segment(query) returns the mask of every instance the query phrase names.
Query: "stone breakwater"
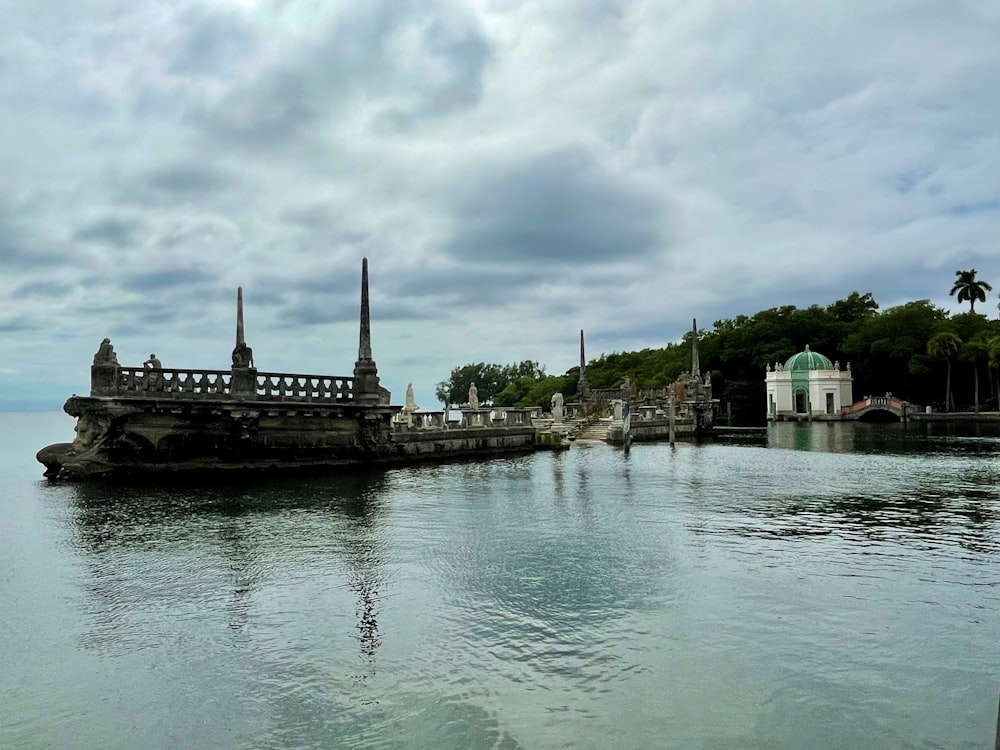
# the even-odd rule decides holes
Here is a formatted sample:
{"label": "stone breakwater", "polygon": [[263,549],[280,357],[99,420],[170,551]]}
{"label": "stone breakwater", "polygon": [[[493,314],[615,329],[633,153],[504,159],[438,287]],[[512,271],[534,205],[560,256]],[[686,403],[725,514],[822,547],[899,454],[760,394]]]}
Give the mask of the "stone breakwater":
{"label": "stone breakwater", "polygon": [[69,398],[63,409],[78,420],[74,442],[50,445],[36,454],[49,478],[76,479],[87,477],[209,470],[319,468],[403,464],[421,461],[479,458],[566,447],[562,435],[533,427],[529,410],[465,412],[460,423],[446,424],[442,413],[421,415],[423,423],[412,424],[399,419],[400,406],[359,406],[349,403],[284,403],[255,400],[76,397]]}

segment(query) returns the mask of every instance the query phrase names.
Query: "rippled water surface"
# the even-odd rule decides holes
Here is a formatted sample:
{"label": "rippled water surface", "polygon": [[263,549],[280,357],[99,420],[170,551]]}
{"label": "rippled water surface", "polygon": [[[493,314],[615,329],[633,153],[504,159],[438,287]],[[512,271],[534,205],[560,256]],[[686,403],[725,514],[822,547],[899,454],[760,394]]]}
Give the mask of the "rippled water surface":
{"label": "rippled water surface", "polygon": [[627,455],[603,444],[513,459],[332,476],[254,476],[168,485],[48,484],[32,456],[40,446],[72,437],[72,421],[59,414],[0,414],[0,748],[36,748],[983,748],[992,746],[1000,684],[1000,437],[984,434],[934,436],[863,425],[785,425],[696,445],[639,444]]}

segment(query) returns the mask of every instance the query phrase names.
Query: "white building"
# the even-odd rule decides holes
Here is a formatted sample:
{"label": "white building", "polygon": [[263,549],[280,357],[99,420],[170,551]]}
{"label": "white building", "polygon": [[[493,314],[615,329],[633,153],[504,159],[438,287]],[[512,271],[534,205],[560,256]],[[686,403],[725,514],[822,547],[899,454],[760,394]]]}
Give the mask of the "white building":
{"label": "white building", "polygon": [[841,408],[853,404],[852,379],[849,363],[845,371],[840,369],[839,362],[833,363],[824,355],[811,351],[807,345],[804,351],[793,355],[783,365],[776,363],[773,368],[768,364],[766,374],[767,420],[827,419],[841,419]]}

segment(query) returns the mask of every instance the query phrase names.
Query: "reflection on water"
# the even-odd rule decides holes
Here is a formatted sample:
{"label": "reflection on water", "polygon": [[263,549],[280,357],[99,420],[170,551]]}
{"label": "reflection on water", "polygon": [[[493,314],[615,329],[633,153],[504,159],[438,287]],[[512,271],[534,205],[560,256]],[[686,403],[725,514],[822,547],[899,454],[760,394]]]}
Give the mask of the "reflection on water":
{"label": "reflection on water", "polygon": [[509,459],[346,475],[231,478],[226,482],[62,485],[33,481],[6,485],[0,541],[0,748],[102,747],[626,748],[983,747],[993,732],[1000,643],[1000,476],[996,434],[939,427],[784,423],[699,444],[636,444],[629,453],[601,445]]}
{"label": "reflection on water", "polygon": [[840,453],[897,453],[904,454],[938,452],[992,453],[1000,449],[1000,423],[891,423],[837,422],[770,422],[766,428],[766,444],[772,448]]}
{"label": "reflection on water", "polygon": [[380,520],[386,484],[385,473],[364,473],[327,478],[212,481],[200,484],[189,479],[165,485],[93,483],[66,486],[74,502],[77,545],[88,553],[82,560],[90,573],[86,586],[92,600],[86,605],[95,622],[87,644],[100,649],[149,646],[135,641],[138,620],[145,635],[158,635],[151,617],[192,607],[191,586],[215,589],[222,580],[228,584],[228,628],[238,631],[247,625],[256,591],[289,561],[306,558],[338,567],[345,587],[356,595],[356,638],[371,672],[381,638],[377,616],[385,549]]}

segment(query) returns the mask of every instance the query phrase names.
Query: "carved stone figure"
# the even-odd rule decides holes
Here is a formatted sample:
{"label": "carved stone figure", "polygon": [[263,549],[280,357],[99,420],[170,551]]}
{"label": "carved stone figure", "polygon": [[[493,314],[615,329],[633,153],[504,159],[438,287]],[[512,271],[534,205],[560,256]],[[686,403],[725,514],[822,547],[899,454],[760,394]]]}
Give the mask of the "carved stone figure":
{"label": "carved stone figure", "polygon": [[143,364],[144,370],[149,370],[145,377],[146,383],[148,389],[154,389],[158,388],[162,382],[163,377],[161,372],[159,372],[162,368],[162,362],[156,357],[155,353],[151,353],[149,358]]}
{"label": "carved stone figure", "polygon": [[93,361],[93,365],[98,366],[120,366],[109,338],[104,338],[99,347],[98,351],[94,356]]}
{"label": "carved stone figure", "polygon": [[472,382],[469,389],[468,396],[469,405],[472,410],[479,410],[479,404],[478,391],[475,383]]}
{"label": "carved stone figure", "polygon": [[248,346],[244,341],[237,344],[232,353],[232,363],[234,368],[254,368],[253,353],[252,348]]}
{"label": "carved stone figure", "polygon": [[414,394],[413,390],[412,383],[407,383],[404,406],[401,413],[403,418],[411,425],[413,424],[413,416],[415,412],[419,411],[420,407],[415,402]]}
{"label": "carved stone figure", "polygon": [[564,396],[559,392],[557,392],[552,395],[550,403],[551,411],[554,422],[561,423],[563,419],[564,409]]}

